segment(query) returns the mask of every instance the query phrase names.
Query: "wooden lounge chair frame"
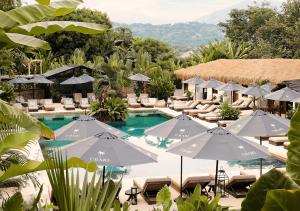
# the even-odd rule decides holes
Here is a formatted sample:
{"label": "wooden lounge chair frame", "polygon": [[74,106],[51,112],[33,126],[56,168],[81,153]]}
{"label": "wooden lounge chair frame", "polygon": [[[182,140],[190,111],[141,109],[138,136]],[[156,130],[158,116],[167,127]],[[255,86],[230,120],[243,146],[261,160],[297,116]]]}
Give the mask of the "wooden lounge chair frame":
{"label": "wooden lounge chair frame", "polygon": [[238,175],[240,176],[236,176],[232,177],[232,178],[226,186],[224,190],[236,198],[242,198],[246,196],[248,192],[249,188],[252,184],[256,182],[256,178],[255,175]]}
{"label": "wooden lounge chair frame", "polygon": [[183,184],[182,189],[183,193],[187,194],[188,195],[192,194],[197,185],[200,185],[201,187],[201,193],[207,196],[208,196],[208,193],[206,189],[207,185],[212,181],[212,178],[209,176],[193,176],[195,177],[190,177],[186,178],[186,179]]}

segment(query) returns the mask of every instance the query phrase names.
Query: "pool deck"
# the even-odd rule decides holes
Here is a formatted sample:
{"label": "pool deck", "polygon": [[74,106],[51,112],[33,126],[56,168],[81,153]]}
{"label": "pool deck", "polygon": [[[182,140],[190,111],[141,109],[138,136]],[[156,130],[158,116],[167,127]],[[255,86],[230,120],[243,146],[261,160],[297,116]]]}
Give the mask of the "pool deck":
{"label": "pool deck", "polygon": [[[148,145],[145,140],[140,140],[141,138],[132,137],[128,141],[148,150],[156,154],[160,157],[166,156],[167,153],[163,149],[159,149],[156,147]],[[284,146],[276,146],[272,145],[267,142],[263,142],[263,145],[267,147],[271,155],[280,160],[285,161],[287,160],[287,150],[282,147]],[[130,108],[129,111],[132,112],[142,112],[157,111],[167,115],[173,117],[180,115],[182,113],[166,108],[142,108],[134,109]],[[76,109],[71,111],[66,111],[61,104],[56,107],[56,111],[50,112],[41,111],[37,112],[31,112],[30,114],[38,115],[59,114],[73,114],[84,113],[85,111],[80,109]],[[243,198],[237,199],[231,196],[223,198],[220,199],[220,204],[224,206],[231,206],[231,210],[240,210]],[[129,189],[133,186],[133,179],[125,176],[122,180],[122,189],[120,193],[120,201],[124,203],[127,199],[129,197],[125,195],[125,191]],[[129,210],[147,210],[152,211],[155,205],[148,205],[140,195],[138,197],[138,205],[131,205]],[[246,170],[235,172],[237,171],[227,172],[229,176],[240,174],[254,174],[259,177],[257,170],[250,170],[246,169]],[[197,118],[192,118],[196,121],[204,125],[209,128],[217,127],[217,124],[204,121]],[[172,198],[174,199],[178,196],[178,192],[171,188]],[[252,137],[245,137],[252,141],[259,143],[259,140]],[[151,174],[156,174],[156,172],[151,171],[151,168],[149,168],[149,178]],[[176,210],[175,204],[173,201],[172,210]],[[171,177],[176,175],[164,175],[164,177],[171,176]],[[264,169],[264,173],[265,172],[271,169]],[[143,172],[143,176],[148,173]],[[213,169],[212,172],[206,172],[209,173],[213,173]],[[136,176],[135,179],[139,179]],[[139,141],[135,140],[139,139]]]}

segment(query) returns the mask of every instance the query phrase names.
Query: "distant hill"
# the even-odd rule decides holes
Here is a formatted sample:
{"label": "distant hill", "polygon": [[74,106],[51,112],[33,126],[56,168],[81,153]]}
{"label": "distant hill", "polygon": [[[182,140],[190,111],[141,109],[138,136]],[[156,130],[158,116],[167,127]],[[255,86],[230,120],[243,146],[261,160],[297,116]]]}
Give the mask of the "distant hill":
{"label": "distant hill", "polygon": [[201,17],[194,21],[196,21],[202,23],[214,24],[217,25],[218,23],[226,21],[229,17],[229,14],[232,9],[244,9],[248,8],[248,6],[258,5],[259,7],[263,2],[269,4],[269,7],[275,8],[279,8],[284,0],[255,0],[257,1],[249,0],[244,0],[236,4],[224,9],[216,11],[208,15]]}
{"label": "distant hill", "polygon": [[187,23],[163,24],[164,25],[141,24],[142,23],[128,24],[114,23],[114,27],[126,27],[132,30],[134,37],[154,38],[165,42],[176,48],[180,52],[185,52],[193,49],[201,45],[205,45],[212,41],[216,40],[223,39],[223,35],[217,25],[195,22],[189,22]]}

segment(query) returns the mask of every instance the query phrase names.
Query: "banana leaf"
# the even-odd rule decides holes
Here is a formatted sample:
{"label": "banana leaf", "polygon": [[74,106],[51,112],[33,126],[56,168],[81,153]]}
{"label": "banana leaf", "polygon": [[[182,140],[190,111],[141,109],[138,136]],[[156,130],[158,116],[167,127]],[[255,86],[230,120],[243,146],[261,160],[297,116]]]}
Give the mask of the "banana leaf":
{"label": "banana leaf", "polygon": [[99,24],[91,23],[80,22],[66,21],[49,21],[45,22],[40,22],[24,25],[19,26],[13,29],[12,32],[23,34],[31,35],[35,35],[38,36],[44,34],[49,34],[54,33],[60,31],[70,31],[77,32],[85,34],[96,34],[105,30],[105,27]]}
{"label": "banana leaf", "polygon": [[299,209],[300,190],[284,190],[280,189],[278,190],[273,190],[268,192],[267,195],[265,203],[262,209],[262,211],[298,211]]}
{"label": "banana leaf", "polygon": [[[46,160],[42,162],[37,161],[33,160],[29,160],[27,163],[21,166],[21,165],[12,164],[6,171],[0,171],[0,181],[3,181],[11,178],[29,173],[45,170],[49,169],[49,162],[50,164],[55,161],[50,160]],[[69,168],[83,168],[90,172],[94,172],[97,168],[96,162],[92,162],[86,163],[80,159],[75,157],[73,157],[68,159],[68,160],[64,162],[64,168],[68,167]]]}
{"label": "banana leaf", "polygon": [[290,142],[289,146],[288,147],[288,158],[286,166],[287,171],[291,178],[299,185],[300,185],[300,107],[298,107],[297,111],[296,111],[291,120],[291,126],[288,133],[288,138]]}

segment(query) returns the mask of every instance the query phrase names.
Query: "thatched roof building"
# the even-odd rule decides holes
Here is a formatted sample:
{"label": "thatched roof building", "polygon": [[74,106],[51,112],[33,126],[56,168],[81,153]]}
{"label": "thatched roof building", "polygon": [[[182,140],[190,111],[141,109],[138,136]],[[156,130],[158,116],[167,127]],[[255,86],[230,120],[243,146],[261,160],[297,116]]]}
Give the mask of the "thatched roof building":
{"label": "thatched roof building", "polygon": [[190,78],[194,76],[199,76],[207,81],[210,77],[211,78],[225,82],[232,81],[242,84],[249,84],[263,80],[267,80],[274,84],[278,84],[282,82],[282,81],[300,79],[300,59],[232,59],[234,60],[226,59],[220,59],[212,62],[204,63],[194,66],[183,69],[178,70],[175,72],[177,79],[186,79]]}

